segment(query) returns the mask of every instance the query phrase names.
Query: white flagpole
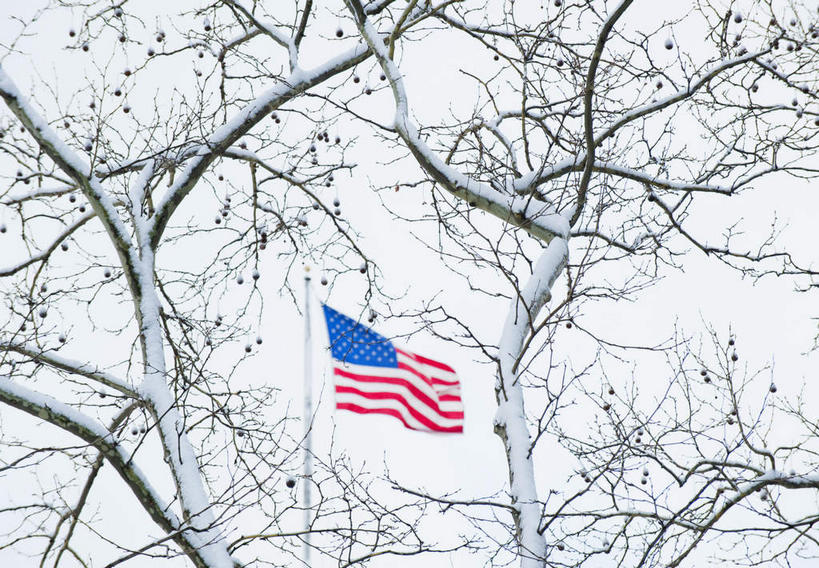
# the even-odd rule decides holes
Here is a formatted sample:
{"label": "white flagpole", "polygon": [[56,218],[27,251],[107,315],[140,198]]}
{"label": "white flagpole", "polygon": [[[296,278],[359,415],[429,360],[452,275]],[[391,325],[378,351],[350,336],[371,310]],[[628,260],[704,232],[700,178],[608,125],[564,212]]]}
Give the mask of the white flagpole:
{"label": "white flagpole", "polygon": [[312,451],[311,442],[312,418],[312,347],[310,301],[311,292],[310,285],[311,278],[309,273],[310,267],[306,265],[304,280],[305,284],[304,315],[305,320],[304,327],[305,334],[304,353],[304,449],[305,453],[302,486],[303,490],[304,522],[304,537],[303,558],[306,566],[310,567],[310,535],[308,531],[311,523],[311,498],[310,487],[312,476]]}

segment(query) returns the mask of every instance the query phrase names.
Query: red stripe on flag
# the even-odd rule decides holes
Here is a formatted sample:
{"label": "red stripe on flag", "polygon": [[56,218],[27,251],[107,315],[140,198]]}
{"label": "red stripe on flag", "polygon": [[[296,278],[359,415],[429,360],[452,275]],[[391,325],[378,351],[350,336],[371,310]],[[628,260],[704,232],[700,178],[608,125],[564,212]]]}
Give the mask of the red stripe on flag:
{"label": "red stripe on flag", "polygon": [[[384,408],[372,409],[359,406],[352,403],[337,403],[336,408],[340,410],[345,410],[360,414],[379,414],[391,416],[401,421],[406,428],[416,430],[420,430],[412,426],[407,423],[399,411],[392,409]],[[462,433],[463,429],[462,425],[450,427],[436,427],[434,431],[444,433]]]}
{"label": "red stripe on flag", "polygon": [[436,401],[432,400],[427,394],[423,392],[415,385],[406,379],[391,377],[358,374],[347,371],[338,367],[334,367],[335,374],[357,381],[368,383],[382,383],[406,387],[414,397],[420,402],[424,404],[437,414],[445,418],[450,418],[454,419],[463,418],[463,414],[442,410]]}
{"label": "red stripe on flag", "polygon": [[[336,393],[352,394],[370,400],[394,400],[403,406],[413,418],[430,430],[439,431],[448,427],[437,423],[425,416],[417,410],[403,397],[400,394],[388,392],[378,392],[376,393],[358,390],[352,387],[342,386],[335,386]],[[463,419],[463,414],[461,411],[460,416],[453,417],[453,419]],[[347,403],[338,403],[342,405]]]}
{"label": "red stripe on flag", "polygon": [[395,348],[396,352],[397,352],[418,362],[427,365],[449,372],[455,374],[455,370],[451,367],[445,364],[422,356]]}

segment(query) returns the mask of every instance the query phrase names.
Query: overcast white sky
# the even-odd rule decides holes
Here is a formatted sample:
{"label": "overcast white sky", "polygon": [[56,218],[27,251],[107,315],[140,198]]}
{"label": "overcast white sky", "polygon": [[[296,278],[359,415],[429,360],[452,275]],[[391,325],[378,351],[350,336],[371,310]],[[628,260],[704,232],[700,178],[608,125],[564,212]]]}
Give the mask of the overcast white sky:
{"label": "overcast white sky", "polygon": [[[420,331],[404,342],[413,351],[450,363],[460,374],[467,419],[463,436],[435,436],[405,430],[390,418],[334,414],[326,341],[318,301],[326,301],[337,310],[356,316],[363,304],[363,282],[350,275],[329,290],[314,281],[313,326],[316,336],[314,392],[319,393],[313,441],[317,455],[344,452],[363,470],[379,475],[387,466],[392,477],[403,484],[435,495],[457,493],[460,498],[483,497],[503,491],[508,477],[501,441],[491,432],[495,406],[493,367],[477,362],[474,354]],[[694,335],[710,324],[726,338],[730,329],[738,339],[738,350],[750,369],[774,363],[773,376],[782,396],[792,396],[807,382],[807,395],[816,398],[817,354],[808,352],[816,334],[816,295],[794,293],[791,281],[769,279],[752,283],[713,260],[693,252],[686,259],[685,271],[666,271],[660,283],[640,294],[635,302],[593,304],[577,320],[602,336],[628,344],[653,344],[672,335],[675,327]],[[348,157],[360,165],[348,176],[340,176],[339,193],[345,215],[362,236],[360,245],[379,265],[386,291],[401,298],[390,303],[394,311],[417,309],[432,297],[462,318],[485,340],[498,339],[508,302],[470,294],[463,280],[449,273],[439,257],[422,246],[410,231],[435,245],[434,226],[398,221],[384,211],[370,185],[384,186],[421,177],[410,161],[381,164],[381,144],[365,128],[355,127],[360,136]],[[264,293],[265,311],[260,331],[266,341],[256,355],[241,365],[237,382],[274,384],[282,388],[280,407],[269,409],[272,416],[289,403],[293,415],[301,413],[303,320],[289,297],[278,292],[283,267],[270,257],[264,260],[260,285]],[[491,56],[476,55],[464,41],[436,39],[411,45],[402,63],[416,114],[431,121],[472,104],[477,90],[458,68],[492,65]],[[761,187],[757,197],[744,198],[733,210],[716,209],[700,216],[701,224],[724,223],[727,215],[746,218],[748,225],[765,228],[774,206],[781,207],[790,224],[783,236],[803,259],[816,259],[816,215],[819,199],[804,200],[809,184],[790,180]],[[19,43],[22,53],[9,56],[1,64],[25,92],[35,80],[44,79],[65,94],[83,82],[81,53],[63,51],[71,22],[49,19],[36,27],[38,34]],[[114,518],[122,536],[158,531],[143,519],[128,516],[129,500],[116,476],[107,470],[93,491],[100,518]],[[646,393],[662,387],[671,375],[663,360],[650,355],[609,370],[611,383],[620,390],[634,385]],[[536,474],[543,488],[565,486],[578,466],[554,440],[541,444],[535,456]],[[164,102],[170,89],[189,80],[188,70],[167,68],[129,96],[136,113],[153,104],[153,92]],[[594,353],[595,345],[579,330],[562,330],[554,347],[558,357],[580,364]],[[375,560],[371,566],[481,566],[485,559],[461,553],[419,558]],[[471,530],[456,514],[429,518],[424,530],[452,543],[451,535]],[[0,44],[4,44],[19,27],[9,17],[30,11],[29,3],[0,1]],[[4,434],[36,429],[48,437],[54,432],[6,408],[0,408]],[[419,192],[382,193],[388,207],[409,217],[419,214]],[[388,124],[393,110],[391,95],[385,89],[361,106],[369,118]],[[74,338],[65,355],[80,357],[89,353],[88,346],[122,345],[101,332]],[[380,318],[374,328],[386,336],[402,335],[417,328],[421,322]],[[174,255],[190,263],[207,256],[208,250],[167,247],[160,259],[167,267]],[[28,492],[28,485],[0,486],[0,503],[9,502]],[[0,566],[33,565],[10,550],[0,550]],[[0,239],[0,266],[10,263],[22,253]],[[580,428],[594,411],[582,408],[562,418]],[[646,0],[632,10],[635,18],[658,18]],[[321,7],[317,27],[334,31],[335,18]],[[208,196],[196,196],[186,211],[214,207]],[[290,283],[299,294],[303,290],[301,269],[290,274]],[[306,67],[328,54],[308,52]],[[149,559],[136,559],[127,566],[156,566]],[[161,8],[162,2],[142,2],[139,10]],[[173,43],[172,21],[161,23]],[[791,433],[786,429],[773,435],[785,441]],[[46,99],[49,95],[38,85],[37,95]],[[312,266],[317,280],[323,266]],[[122,66],[114,55],[112,69]],[[226,290],[227,296],[246,292]],[[768,383],[761,382],[760,398]]]}

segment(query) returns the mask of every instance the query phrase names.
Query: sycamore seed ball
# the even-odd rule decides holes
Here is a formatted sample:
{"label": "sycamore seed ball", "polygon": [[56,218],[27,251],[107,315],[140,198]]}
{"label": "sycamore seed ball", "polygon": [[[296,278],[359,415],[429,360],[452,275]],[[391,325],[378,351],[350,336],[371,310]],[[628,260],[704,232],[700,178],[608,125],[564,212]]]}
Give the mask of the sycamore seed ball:
{"label": "sycamore seed ball", "polygon": [[292,488],[295,487],[296,483],[296,480],[292,477],[288,477],[286,481],[286,485],[288,488]]}
{"label": "sycamore seed ball", "polygon": [[106,268],[104,271],[104,274],[105,278],[110,278],[112,273],[110,269]]}
{"label": "sycamore seed ball", "polygon": [[135,426],[134,425],[131,429],[131,434],[134,436],[138,435],[139,431],[137,427]]}
{"label": "sycamore seed ball", "polygon": [[250,353],[252,349],[252,348],[251,344],[248,343],[245,347],[245,351],[246,353]]}
{"label": "sycamore seed ball", "polygon": [[673,47],[674,46],[673,42],[669,37],[667,40],[666,38],[664,45],[667,50],[671,50]]}
{"label": "sycamore seed ball", "polygon": [[259,270],[254,269],[252,273],[252,276],[253,280],[258,280],[260,276],[260,273],[257,271]]}
{"label": "sycamore seed ball", "polygon": [[261,336],[257,336],[256,339],[256,343],[257,345],[261,345],[263,342],[263,340]]}
{"label": "sycamore seed ball", "polygon": [[64,334],[60,334],[58,337],[58,341],[61,343],[65,343],[66,341],[66,337]]}
{"label": "sycamore seed ball", "polygon": [[771,393],[775,393],[777,392],[777,388],[775,384],[772,383],[769,388],[769,390]]}
{"label": "sycamore seed ball", "polygon": [[66,244],[65,242],[61,244],[61,248],[63,251],[67,251],[69,247],[67,243]]}
{"label": "sycamore seed ball", "polygon": [[326,286],[328,283],[328,281],[326,277],[324,276],[322,276],[321,281],[320,279],[321,285]]}
{"label": "sycamore seed ball", "polygon": [[360,273],[364,274],[365,273],[367,269],[367,265],[366,262],[362,262],[359,269]]}
{"label": "sycamore seed ball", "polygon": [[244,279],[242,275],[240,273],[237,277],[236,281],[238,285],[240,285],[244,283]]}
{"label": "sycamore seed ball", "polygon": [[741,23],[743,20],[743,16],[741,12],[740,11],[736,11],[734,14],[734,18],[733,18],[735,23]]}
{"label": "sycamore seed ball", "polygon": [[47,315],[47,308],[43,307],[41,307],[38,312],[38,313],[41,318],[45,318]]}

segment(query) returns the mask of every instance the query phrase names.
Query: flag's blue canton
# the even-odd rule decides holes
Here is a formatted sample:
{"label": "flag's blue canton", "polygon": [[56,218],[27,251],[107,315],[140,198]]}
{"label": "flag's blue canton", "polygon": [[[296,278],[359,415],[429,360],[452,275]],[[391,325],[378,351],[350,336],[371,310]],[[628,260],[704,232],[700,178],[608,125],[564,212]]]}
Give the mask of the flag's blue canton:
{"label": "flag's blue canton", "polygon": [[397,357],[395,349],[389,340],[365,326],[323,304],[324,313],[328,330],[332,355],[337,360],[354,364],[382,367],[397,367]]}

